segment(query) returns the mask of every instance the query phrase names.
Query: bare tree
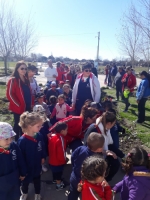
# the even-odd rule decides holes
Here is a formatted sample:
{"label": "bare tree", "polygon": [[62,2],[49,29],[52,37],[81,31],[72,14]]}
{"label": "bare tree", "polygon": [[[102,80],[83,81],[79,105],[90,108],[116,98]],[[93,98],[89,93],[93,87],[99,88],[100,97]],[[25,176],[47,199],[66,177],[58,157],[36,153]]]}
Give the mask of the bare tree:
{"label": "bare tree", "polygon": [[17,59],[24,59],[30,54],[32,49],[36,46],[37,42],[35,34],[35,27],[30,19],[26,20],[25,20],[18,15],[15,10],[13,6],[5,0],[1,0],[0,3],[0,56],[2,56],[4,60],[5,75],[6,73],[7,75],[7,62],[10,55],[14,55]]}
{"label": "bare tree", "polygon": [[120,49],[124,54],[125,56],[129,56],[131,60],[131,61],[133,68],[135,64],[135,60],[138,58],[139,52],[139,48],[140,32],[140,28],[135,24],[130,24],[126,21],[125,20],[123,26],[122,24],[122,29],[120,35],[119,33],[118,40]]}

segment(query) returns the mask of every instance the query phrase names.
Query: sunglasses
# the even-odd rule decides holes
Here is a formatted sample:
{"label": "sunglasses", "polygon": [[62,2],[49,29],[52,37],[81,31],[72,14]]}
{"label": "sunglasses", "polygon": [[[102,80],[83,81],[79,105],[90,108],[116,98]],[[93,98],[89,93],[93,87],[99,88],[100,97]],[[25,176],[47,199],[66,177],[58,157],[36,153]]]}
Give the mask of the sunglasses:
{"label": "sunglasses", "polygon": [[27,68],[19,68],[22,70],[27,70]]}
{"label": "sunglasses", "polygon": [[88,69],[83,71],[87,72],[91,72],[90,68],[88,71]]}

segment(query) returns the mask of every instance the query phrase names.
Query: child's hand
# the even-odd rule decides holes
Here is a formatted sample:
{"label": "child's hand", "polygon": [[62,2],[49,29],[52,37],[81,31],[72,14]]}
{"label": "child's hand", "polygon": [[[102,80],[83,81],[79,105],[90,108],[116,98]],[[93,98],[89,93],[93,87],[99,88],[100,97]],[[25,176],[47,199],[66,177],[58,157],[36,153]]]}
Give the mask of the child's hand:
{"label": "child's hand", "polygon": [[106,155],[109,156],[111,156],[115,159],[117,159],[117,156],[114,152],[110,151],[106,151]]}
{"label": "child's hand", "polygon": [[45,159],[44,158],[41,160],[41,164],[44,164],[45,163]]}
{"label": "child's hand", "polygon": [[108,182],[104,179],[102,183],[100,184],[104,187],[109,186]]}
{"label": "child's hand", "polygon": [[19,178],[22,182],[25,178],[25,175],[24,177],[20,176]]}

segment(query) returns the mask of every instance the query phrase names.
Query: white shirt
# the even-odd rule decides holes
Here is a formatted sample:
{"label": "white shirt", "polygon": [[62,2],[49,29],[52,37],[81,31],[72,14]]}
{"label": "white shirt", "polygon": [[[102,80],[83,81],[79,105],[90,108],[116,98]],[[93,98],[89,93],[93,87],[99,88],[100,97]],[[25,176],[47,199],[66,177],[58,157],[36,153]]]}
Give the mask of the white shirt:
{"label": "white shirt", "polygon": [[47,79],[47,81],[56,81],[56,78],[53,77],[53,75],[56,75],[57,78],[58,74],[56,68],[52,67],[54,68],[49,67],[45,70],[44,74]]}
{"label": "white shirt", "polygon": [[108,150],[108,146],[109,144],[113,144],[113,142],[110,132],[110,130],[107,130],[105,135],[104,130],[104,128],[102,123],[99,123],[99,118],[97,118],[96,123],[97,125],[98,123],[98,126],[101,132],[105,139],[104,146],[103,148],[106,152]]}

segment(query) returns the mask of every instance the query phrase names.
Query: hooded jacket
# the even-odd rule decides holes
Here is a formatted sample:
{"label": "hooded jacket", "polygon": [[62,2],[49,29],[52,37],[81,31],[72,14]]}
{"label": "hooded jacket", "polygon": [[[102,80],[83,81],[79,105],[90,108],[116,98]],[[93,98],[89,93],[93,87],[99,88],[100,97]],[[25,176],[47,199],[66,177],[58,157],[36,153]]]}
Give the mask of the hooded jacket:
{"label": "hooded jacket", "polygon": [[148,98],[146,97],[150,96],[150,91],[149,82],[147,78],[146,78],[141,81],[136,93],[137,100],[139,100],[143,98]]}
{"label": "hooded jacket", "polygon": [[136,87],[136,77],[131,73],[129,76],[128,73],[125,73],[124,76],[123,75],[121,82],[122,80],[122,91],[124,91],[124,81],[123,83],[124,79],[127,79],[128,77],[127,86],[130,90],[130,92],[133,92],[134,90],[135,85]]}
{"label": "hooded jacket", "polygon": [[[126,175],[123,179],[123,180],[116,184],[113,189],[116,193],[120,192],[121,198],[121,200],[150,200],[150,178],[150,173],[148,173],[149,175],[149,176],[135,176],[132,171],[127,177]],[[138,167],[134,167],[133,171],[142,172],[150,172],[149,171],[146,167],[142,166],[136,166]]]}

